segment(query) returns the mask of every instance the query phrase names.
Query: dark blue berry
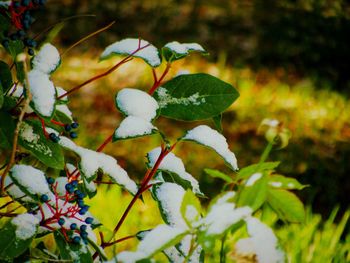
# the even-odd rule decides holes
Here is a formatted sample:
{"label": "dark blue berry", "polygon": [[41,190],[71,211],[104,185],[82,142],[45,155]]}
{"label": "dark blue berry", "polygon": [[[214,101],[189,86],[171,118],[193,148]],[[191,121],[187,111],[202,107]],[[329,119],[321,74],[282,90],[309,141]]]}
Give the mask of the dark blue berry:
{"label": "dark blue berry", "polygon": [[60,226],[64,225],[65,221],[64,218],[60,218],[58,221],[58,223]]}
{"label": "dark blue berry", "polygon": [[[55,133],[51,133],[50,132],[49,137],[53,142],[57,143],[60,139]],[[28,52],[30,55],[29,51],[32,49],[28,49]]]}
{"label": "dark blue berry", "polygon": [[4,48],[8,48],[9,46],[9,41],[6,39],[2,41],[2,46],[3,44]]}
{"label": "dark blue berry", "polygon": [[78,137],[78,136],[76,132],[70,132],[70,134],[69,134],[72,139],[74,139]]}
{"label": "dark blue berry", "polygon": [[50,177],[48,177],[47,180],[48,184],[53,184],[55,182],[54,178]]}
{"label": "dark blue berry", "polygon": [[71,184],[73,187],[77,187],[78,183],[78,182],[79,181],[75,180],[71,182]]}
{"label": "dark blue berry", "polygon": [[80,231],[85,232],[87,229],[87,225],[81,225],[80,227]]}
{"label": "dark blue berry", "polygon": [[79,200],[77,201],[78,207],[80,207],[81,208],[85,206],[83,205],[85,205],[83,200]]}
{"label": "dark blue berry", "polygon": [[73,186],[69,183],[68,182],[65,186],[66,191],[70,193],[73,193],[74,191],[74,190]]}
{"label": "dark blue berry", "polygon": [[[28,50],[28,54],[31,56],[33,56],[35,53],[33,49],[29,48]],[[57,135],[55,140],[52,141],[57,142],[59,141],[59,137]]]}
{"label": "dark blue berry", "polygon": [[30,0],[22,0],[21,2],[22,6],[29,6],[30,2]]}
{"label": "dark blue berry", "polygon": [[22,23],[23,28],[26,30],[28,30],[30,27],[30,21],[28,20],[23,20]]}
{"label": "dark blue berry", "polygon": [[64,126],[66,131],[68,132],[72,130],[72,128],[70,124],[67,124]]}
{"label": "dark blue berry", "polygon": [[80,193],[77,195],[77,199],[81,199],[79,200],[84,199],[85,195],[84,193]]}
{"label": "dark blue berry", "polygon": [[43,202],[47,202],[49,199],[47,195],[46,194],[42,194],[44,195],[41,195],[40,200]]}
{"label": "dark blue berry", "polygon": [[86,239],[88,237],[88,233],[84,231],[81,231],[80,236],[83,238],[81,239]]}
{"label": "dark blue berry", "polygon": [[77,189],[77,190],[74,191],[75,196],[76,195],[80,195],[78,194],[83,193],[81,191]]}
{"label": "dark blue berry", "polygon": [[73,122],[71,125],[72,128],[75,129],[79,127],[79,124],[77,122]]}
{"label": "dark blue berry", "polygon": [[85,223],[90,224],[93,222],[93,218],[92,217],[88,217],[85,219]]}
{"label": "dark blue berry", "polygon": [[84,206],[83,208],[80,209],[78,213],[81,215],[85,215],[87,212],[87,208],[86,210]]}
{"label": "dark blue berry", "polygon": [[73,243],[78,244],[80,243],[81,239],[79,236],[74,236],[72,239]]}
{"label": "dark blue berry", "polygon": [[77,229],[77,224],[76,223],[72,223],[70,226],[70,229],[73,230]]}

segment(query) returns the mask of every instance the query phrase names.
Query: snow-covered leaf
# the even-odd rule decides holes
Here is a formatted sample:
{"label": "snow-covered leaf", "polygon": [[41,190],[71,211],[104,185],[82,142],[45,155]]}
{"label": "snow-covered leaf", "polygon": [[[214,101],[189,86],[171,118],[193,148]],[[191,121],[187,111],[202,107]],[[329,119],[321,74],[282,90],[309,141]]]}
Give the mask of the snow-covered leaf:
{"label": "snow-covered leaf", "polygon": [[274,188],[287,189],[294,189],[301,190],[307,186],[300,183],[294,178],[286,177],[282,175],[273,174],[268,177],[269,185]]}
{"label": "snow-covered leaf", "polygon": [[5,185],[7,193],[14,199],[17,200],[22,203],[22,202],[26,202],[35,203],[38,202],[32,198],[25,193],[15,184],[13,182],[10,176],[6,176],[5,181]]}
{"label": "snow-covered leaf", "polygon": [[50,189],[45,176],[43,172],[31,166],[27,165],[23,165],[14,165],[10,171],[10,176],[13,182],[18,186],[20,190],[29,195],[33,198],[36,199],[42,195],[47,195],[50,200],[54,198],[53,194]]}
{"label": "snow-covered leaf", "polygon": [[230,151],[225,137],[221,134],[208,126],[204,125],[201,125],[187,132],[186,135],[181,140],[190,140],[211,148],[219,154],[225,161],[234,171],[238,170],[237,160],[233,152]]}
{"label": "snow-covered leaf", "polygon": [[171,227],[167,225],[160,225],[148,232],[144,239],[140,242],[135,252],[127,251],[122,252],[117,255],[118,262],[129,263],[133,263],[143,259],[146,259],[163,250],[168,247],[172,246],[178,243],[183,237],[187,233],[187,229]]}
{"label": "snow-covered leaf", "polygon": [[56,105],[56,109],[55,113],[58,118],[66,120],[65,121],[65,123],[68,123],[73,122],[73,118],[72,113],[68,107],[67,105],[63,104],[58,104],[60,105]]}
{"label": "snow-covered leaf", "polygon": [[[56,85],[56,91],[57,97],[62,96],[60,95],[66,94],[67,91],[61,87],[57,87]],[[59,99],[56,101],[58,105],[59,104],[67,104],[69,102],[68,97],[69,96],[64,96],[63,98]]]}
{"label": "snow-covered leaf", "polygon": [[303,222],[305,218],[305,212],[303,203],[299,199],[295,194],[283,189],[269,189],[268,191],[267,200],[269,204],[281,219],[286,220],[290,222]]}
{"label": "snow-covered leaf", "polygon": [[56,70],[60,63],[61,62],[60,55],[56,47],[49,43],[46,43],[41,47],[39,51],[34,57],[32,61],[32,65],[34,70],[36,70],[40,71],[45,74],[49,74]]}
{"label": "snow-covered leaf", "polygon": [[201,215],[201,205],[199,200],[190,189],[188,190],[187,190],[183,198],[181,205],[181,214],[184,219],[189,227],[191,227],[193,222],[197,221],[200,219]]}
{"label": "snow-covered leaf", "polygon": [[236,243],[235,248],[237,254],[246,255],[256,255],[257,262],[262,263],[281,263],[285,262],[285,257],[283,251],[278,248],[278,241],[271,228],[261,222],[256,218],[252,217],[248,217],[245,221],[246,221],[248,233],[251,236],[248,238],[241,239]]}
{"label": "snow-covered leaf", "polygon": [[187,74],[178,76],[170,80],[156,90],[153,96],[157,100],[161,110],[159,115],[174,119],[187,121],[202,120],[212,118],[220,114],[230,106],[239,96],[239,94],[233,86],[213,76],[202,73],[197,74]]}
{"label": "snow-covered leaf", "polygon": [[82,175],[86,180],[88,182],[90,182],[96,178],[98,171],[102,171],[112,179],[116,183],[123,187],[131,193],[134,194],[137,192],[137,186],[135,182],[129,178],[128,174],[123,168],[118,165],[117,160],[110,156],[100,152],[96,152],[79,146],[72,141],[66,137],[61,136],[59,143],[61,146],[74,152],[80,156],[79,168]]}
{"label": "snow-covered leaf", "polygon": [[117,54],[122,55],[129,55],[133,57],[137,57],[142,59],[152,67],[158,67],[161,63],[161,58],[158,49],[147,41],[139,39],[133,38],[127,38],[116,42],[106,47],[100,57],[101,60],[104,60],[112,56]]}
{"label": "snow-covered leaf", "polygon": [[30,245],[37,232],[39,220],[30,214],[22,214],[18,215],[8,222],[0,230],[0,260],[10,261],[14,258],[22,254]]}
{"label": "snow-covered leaf", "polygon": [[[203,194],[200,190],[198,182],[192,175],[187,172],[186,171],[183,163],[182,160],[172,153],[170,153],[166,155],[166,156],[162,161],[157,169],[166,171],[177,174],[180,178],[184,180],[189,182],[191,184],[193,192],[200,195],[204,195]],[[149,167],[153,167],[161,153],[161,149],[162,148],[158,147],[150,151],[147,155],[148,161],[148,165]]]}
{"label": "snow-covered leaf", "polygon": [[20,129],[19,138],[19,144],[30,152],[43,163],[49,167],[57,169],[63,169],[64,165],[64,157],[63,152],[60,146],[47,138],[46,137],[43,132],[42,127],[39,121],[34,120],[29,122],[23,122]]}
{"label": "snow-covered leaf", "polygon": [[32,99],[30,105],[35,111],[38,115],[45,119],[51,119],[54,113],[56,100],[56,90],[53,83],[49,80],[49,75],[42,72],[38,70],[31,70],[28,74],[28,79],[31,95],[32,93]]}
{"label": "snow-covered leaf", "polygon": [[162,49],[162,52],[164,57],[166,61],[172,61],[180,59],[185,57],[189,55],[190,52],[197,52],[205,54],[207,54],[207,53],[202,46],[196,43],[180,43],[176,41],[175,41],[167,43]]}
{"label": "snow-covered leaf", "polygon": [[262,162],[264,163],[254,164],[250,165],[243,168],[239,170],[237,177],[237,180],[246,179],[255,173],[267,171],[272,171],[276,168],[277,168],[280,163],[281,162]]}
{"label": "snow-covered leaf", "polygon": [[116,98],[116,106],[121,112],[127,116],[133,116],[141,118],[147,121],[153,120],[157,115],[157,111],[159,107],[157,102],[155,99],[145,92],[137,89],[133,89],[125,88],[118,92]]}
{"label": "snow-covered leaf", "polygon": [[151,122],[145,120],[139,117],[132,116],[128,116],[123,120],[122,121],[119,126],[115,131],[113,138],[114,141],[119,140],[134,138],[149,135],[156,133],[158,129],[154,126],[153,126]]}

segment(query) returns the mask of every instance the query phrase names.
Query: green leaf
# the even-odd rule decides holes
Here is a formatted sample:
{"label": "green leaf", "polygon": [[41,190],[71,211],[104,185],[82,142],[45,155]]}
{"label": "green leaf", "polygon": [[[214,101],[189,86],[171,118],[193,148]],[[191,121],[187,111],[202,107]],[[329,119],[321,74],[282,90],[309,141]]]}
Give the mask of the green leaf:
{"label": "green leaf", "polygon": [[216,129],[217,129],[221,134],[223,130],[222,123],[222,114],[220,114],[218,115],[213,117],[212,119]]}
{"label": "green leaf", "polygon": [[189,74],[177,76],[166,83],[155,92],[154,96],[158,103],[161,109],[160,115],[170,118],[187,121],[202,120],[217,116],[230,106],[239,96],[239,94],[233,86],[217,78],[207,74],[201,73],[199,74]]}
{"label": "green leaf", "polygon": [[4,93],[6,93],[11,87],[13,82],[12,77],[11,71],[9,66],[8,65],[8,64],[3,61],[0,61],[0,83],[2,87]]}
{"label": "green leaf", "polygon": [[0,148],[5,149],[11,149],[12,147],[13,138],[16,124],[15,123],[10,114],[6,112],[0,111],[0,123],[5,124],[6,122],[6,125],[0,125]]}
{"label": "green leaf", "polygon": [[3,89],[1,83],[0,84],[0,110],[2,108],[4,101],[4,96]]}
{"label": "green leaf", "polygon": [[58,231],[55,231],[54,234],[55,240],[60,253],[61,259],[66,260],[72,260],[73,262],[77,262],[92,263],[93,261],[92,257],[88,249],[85,244],[79,243],[81,244],[75,244],[71,242],[68,243],[64,236]]}
{"label": "green leaf", "polygon": [[[27,232],[24,228],[22,231],[27,233],[26,238],[19,238],[17,230],[21,233],[21,226],[17,224],[13,224],[15,219],[29,214],[22,214],[7,222],[0,230],[0,260],[12,261],[13,258],[17,257],[27,250],[29,247],[36,234],[36,231],[31,232]],[[34,224],[29,226],[37,229],[38,224],[35,222],[31,222]],[[27,227],[29,224],[26,224],[22,227]]]}
{"label": "green leaf", "polygon": [[4,14],[0,13],[0,37],[3,38],[4,36],[3,37],[3,32],[7,30],[9,28],[10,24],[10,19],[6,17],[5,16]]}
{"label": "green leaf", "polygon": [[238,206],[247,206],[251,207],[254,211],[261,207],[266,200],[267,196],[268,185],[267,184],[267,179],[265,175],[260,173],[255,173],[248,179],[239,194],[238,203],[237,201]]}
{"label": "green leaf", "polygon": [[105,48],[103,52],[100,57],[100,60],[104,60],[109,58],[115,55],[125,55],[133,57],[137,57],[142,59],[152,67],[158,67],[161,63],[161,58],[158,49],[147,41],[139,39],[133,38],[128,38],[114,43]]}
{"label": "green leaf", "polygon": [[309,185],[304,185],[298,182],[295,178],[287,177],[286,177],[282,175],[277,175],[273,174],[275,175],[271,175],[268,177],[269,183],[269,185],[275,188],[286,189],[294,189],[301,190]]}
{"label": "green leaf", "polygon": [[15,62],[16,72],[16,76],[19,81],[19,82],[24,83],[25,77],[25,75],[24,66],[22,62]]}
{"label": "green leaf", "polygon": [[280,189],[268,189],[267,199],[268,203],[281,219],[286,220],[290,222],[303,222],[305,218],[305,212],[303,203],[299,199],[296,195],[286,190]]}
{"label": "green leaf", "polygon": [[238,172],[237,180],[245,179],[251,175],[257,172],[261,172],[273,170],[281,163],[279,162],[263,162],[265,163],[257,164],[253,164],[243,168]]}
{"label": "green leaf", "polygon": [[23,42],[20,40],[16,40],[14,41],[9,41],[9,47],[7,49],[10,54],[14,60],[15,61],[17,61],[17,55],[23,52],[24,46]]}
{"label": "green leaf", "polygon": [[211,169],[207,168],[203,170],[209,175],[215,178],[219,178],[227,182],[228,183],[233,183],[234,181],[234,179],[227,175],[217,170],[213,169]]}
{"label": "green leaf", "polygon": [[63,152],[60,146],[49,139],[45,137],[43,130],[39,121],[32,121],[30,122],[24,122],[21,127],[20,131],[19,140],[19,144],[23,147],[31,152],[37,158],[43,163],[49,167],[57,169],[64,169],[64,157]]}
{"label": "green leaf", "polygon": [[201,215],[201,205],[199,200],[191,190],[187,190],[183,198],[181,205],[180,211],[183,218],[186,222],[189,227],[192,227],[192,223],[197,221],[200,219]]}
{"label": "green leaf", "polygon": [[207,55],[208,53],[204,50],[202,46],[196,43],[180,43],[176,41],[168,43],[162,48],[162,54],[166,61],[174,61],[180,59],[181,59],[187,56],[192,52],[198,52]]}

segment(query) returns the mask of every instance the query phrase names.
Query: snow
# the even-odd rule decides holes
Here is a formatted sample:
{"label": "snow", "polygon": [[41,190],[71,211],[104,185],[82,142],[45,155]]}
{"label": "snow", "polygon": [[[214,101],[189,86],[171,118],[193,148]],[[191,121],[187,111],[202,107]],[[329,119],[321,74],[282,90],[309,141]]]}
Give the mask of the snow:
{"label": "snow", "polygon": [[28,165],[14,165],[10,171],[10,175],[13,181],[22,186],[29,192],[34,195],[38,195],[40,196],[44,194],[48,195],[49,199],[53,198],[53,194],[49,188],[49,186],[46,180],[44,173],[41,171]]}
{"label": "snow", "polygon": [[99,169],[103,170],[105,174],[109,175],[113,181],[122,186],[134,195],[137,191],[137,186],[135,182],[129,178],[127,172],[117,164],[117,160],[110,156],[103,153],[97,152],[78,146],[72,141],[66,137],[62,136],[58,143],[63,147],[71,150],[81,157],[80,166],[80,170],[83,174],[88,182],[92,181]]}
{"label": "snow", "polygon": [[165,214],[167,220],[165,221],[170,225],[175,227],[188,228],[186,223],[181,214],[181,205],[185,194],[185,190],[180,186],[174,183],[164,183],[155,189],[155,194],[160,204],[162,212]]}
{"label": "snow", "polygon": [[[161,63],[161,61],[158,49],[147,41],[134,38],[127,38],[109,45],[103,52],[100,57],[102,60],[107,58],[114,54],[126,54],[128,55],[133,53],[132,57],[138,57],[143,59],[149,64],[153,67],[158,67]],[[139,47],[144,48],[134,53],[136,51]]]}
{"label": "snow", "polygon": [[248,180],[245,185],[248,186],[250,186],[254,185],[256,181],[257,181],[263,176],[262,173],[254,173]]}
{"label": "snow", "polygon": [[196,208],[192,205],[188,205],[186,208],[185,214],[186,220],[187,218],[190,222],[195,220],[199,215],[199,214]]}
{"label": "snow", "polygon": [[141,136],[145,135],[152,134],[154,130],[158,129],[149,122],[139,117],[132,116],[128,116],[128,117],[124,119],[116,130],[114,136],[116,138],[127,138]]}
{"label": "snow", "polygon": [[133,263],[151,256],[167,245],[167,244],[186,232],[184,229],[171,227],[167,225],[158,225],[157,227],[148,232],[144,239],[140,242],[138,246],[137,251],[134,252],[126,251],[119,253],[117,257],[118,262],[129,263]]}
{"label": "snow", "polygon": [[61,104],[60,105],[56,105],[56,111],[58,111],[64,114],[66,117],[70,119],[70,121],[74,121],[73,120],[72,112],[69,109],[67,105]]}
{"label": "snow", "polygon": [[55,183],[57,183],[57,187],[56,189],[57,193],[61,196],[65,196],[66,192],[65,186],[68,182],[68,181],[67,177],[59,177],[55,179]]}
{"label": "snow", "polygon": [[0,7],[8,8],[10,6],[12,1],[1,1],[0,3]]}
{"label": "snow", "polygon": [[45,43],[40,49],[36,56],[33,58],[32,63],[34,69],[40,71],[45,74],[49,74],[52,72],[59,66],[60,62],[60,55],[56,47],[49,43]]}
{"label": "snow", "polygon": [[215,204],[222,204],[227,202],[234,197],[236,193],[233,191],[229,191],[231,192],[227,192],[225,193],[216,200]]}
{"label": "snow", "polygon": [[178,54],[185,55],[186,55],[190,52],[188,51],[193,51],[206,52],[201,45],[200,45],[196,43],[180,43],[176,41],[172,41],[174,42],[167,43],[164,47],[169,49]]}
{"label": "snow", "polygon": [[200,125],[186,133],[185,137],[182,138],[185,140],[192,140],[209,147],[215,150],[219,155],[223,157],[226,162],[230,165],[233,170],[238,170],[237,160],[233,152],[230,151],[225,137],[215,130],[205,125]]}
{"label": "snow", "polygon": [[275,119],[271,119],[267,118],[263,120],[261,124],[262,125],[266,125],[274,128],[278,126],[279,125],[279,121]]}
{"label": "snow", "polygon": [[150,121],[156,117],[157,111],[159,107],[157,101],[151,96],[145,92],[137,89],[133,89],[125,88],[118,92],[116,99],[116,102],[119,109],[128,116],[133,116],[141,118],[147,121]]}
{"label": "snow", "polygon": [[[202,192],[200,191],[198,182],[194,177],[193,179],[192,175],[186,172],[184,165],[181,159],[176,156],[176,155],[172,153],[168,153],[164,159],[163,159],[158,168],[158,169],[168,171],[174,173],[178,175],[183,179],[190,182],[194,193],[202,195]],[[157,160],[161,152],[161,148],[157,147],[148,153],[147,156],[149,161],[148,166],[153,167]]]}
{"label": "snow", "polygon": [[270,185],[274,187],[278,188],[282,187],[282,183],[280,182],[269,182]]}
{"label": "snow", "polygon": [[296,186],[292,183],[288,183],[287,186],[289,188],[294,188]]}
{"label": "snow", "polygon": [[257,218],[249,217],[245,219],[247,224],[247,228],[250,238],[242,241],[238,241],[236,245],[236,249],[238,253],[245,254],[252,253],[256,254],[258,262],[261,263],[273,263],[284,262],[284,254],[281,250],[277,248],[278,244],[277,241],[278,241],[272,230],[268,226],[261,222]]}
{"label": "snow", "polygon": [[[56,89],[57,97],[62,96],[60,95],[66,94],[66,90],[65,90],[61,87],[56,87]],[[68,96],[64,96],[64,97],[60,99],[60,100],[64,102],[68,102]]]}
{"label": "snow", "polygon": [[21,201],[27,202],[36,203],[36,201],[24,193],[18,186],[13,183],[12,179],[8,176],[6,176],[5,179],[5,184],[6,190],[10,195],[12,197],[15,199],[21,199]]}
{"label": "snow", "polygon": [[205,97],[201,98],[198,92],[191,95],[192,96],[186,97],[176,98],[171,96],[165,88],[161,87],[159,87],[156,92],[157,92],[158,97],[159,101],[158,103],[160,108],[163,108],[167,106],[167,105],[174,104],[178,105],[179,104],[187,106],[188,105],[197,105],[195,106],[201,105],[201,104],[206,102]]}
{"label": "snow", "polygon": [[17,238],[21,240],[27,240],[33,237],[36,233],[38,224],[39,224],[39,220],[35,217],[33,215],[29,214],[25,213],[27,214],[22,214],[18,215],[14,218],[11,220],[11,224],[15,226],[16,228],[15,233]]}
{"label": "snow", "polygon": [[34,128],[26,123],[22,123],[22,125],[20,129],[20,136],[23,140],[33,144],[37,143],[40,139],[40,137],[39,135],[34,133],[33,129]]}
{"label": "snow", "polygon": [[32,93],[32,103],[34,104],[34,108],[38,111],[39,114],[45,117],[51,117],[53,113],[55,105],[56,99],[56,90],[53,83],[49,79],[48,75],[38,70],[31,70],[28,74],[28,79],[31,95]]}

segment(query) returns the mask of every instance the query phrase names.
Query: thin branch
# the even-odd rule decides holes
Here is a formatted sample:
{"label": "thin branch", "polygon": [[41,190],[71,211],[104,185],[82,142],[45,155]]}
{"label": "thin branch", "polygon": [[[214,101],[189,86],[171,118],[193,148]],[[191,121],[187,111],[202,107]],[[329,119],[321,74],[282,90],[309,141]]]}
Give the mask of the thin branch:
{"label": "thin branch", "polygon": [[15,158],[17,147],[19,133],[23,118],[27,109],[32,98],[32,96],[30,90],[29,83],[27,75],[28,70],[26,60],[26,56],[23,54],[22,62],[24,66],[25,78],[25,84],[26,94],[27,96],[24,102],[23,108],[22,109],[20,113],[16,128],[14,132],[13,145],[10,160],[8,164],[1,177],[0,188],[0,195],[4,195],[4,189],[5,179],[10,169],[11,169],[15,162]]}

